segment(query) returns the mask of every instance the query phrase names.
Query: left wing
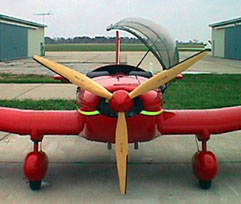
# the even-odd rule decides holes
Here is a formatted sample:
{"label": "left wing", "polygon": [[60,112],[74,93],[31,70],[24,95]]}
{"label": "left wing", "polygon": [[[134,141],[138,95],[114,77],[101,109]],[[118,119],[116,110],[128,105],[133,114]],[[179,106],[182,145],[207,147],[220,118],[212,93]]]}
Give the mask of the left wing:
{"label": "left wing", "polygon": [[85,122],[84,116],[77,111],[43,111],[23,110],[10,108],[6,108],[0,107],[0,131],[2,131],[24,135],[31,135],[32,139],[37,141],[41,140],[44,135],[77,135],[83,130]]}
{"label": "left wing", "polygon": [[241,105],[236,107],[222,108],[218,109],[200,110],[188,110],[166,111],[161,115],[157,118],[157,122],[158,130],[163,134],[194,134],[198,135],[209,134],[207,135],[214,134],[219,134],[232,131],[241,130]]}

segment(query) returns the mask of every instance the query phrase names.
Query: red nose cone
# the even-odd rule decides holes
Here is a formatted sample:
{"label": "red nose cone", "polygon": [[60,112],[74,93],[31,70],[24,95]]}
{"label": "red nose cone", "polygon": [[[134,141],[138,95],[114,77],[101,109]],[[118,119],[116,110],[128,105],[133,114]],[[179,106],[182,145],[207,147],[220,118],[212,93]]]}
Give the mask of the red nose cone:
{"label": "red nose cone", "polygon": [[119,91],[114,92],[112,97],[110,101],[111,108],[115,111],[118,112],[128,112],[132,109],[134,104],[133,101],[129,96],[127,91],[121,90],[117,90]]}

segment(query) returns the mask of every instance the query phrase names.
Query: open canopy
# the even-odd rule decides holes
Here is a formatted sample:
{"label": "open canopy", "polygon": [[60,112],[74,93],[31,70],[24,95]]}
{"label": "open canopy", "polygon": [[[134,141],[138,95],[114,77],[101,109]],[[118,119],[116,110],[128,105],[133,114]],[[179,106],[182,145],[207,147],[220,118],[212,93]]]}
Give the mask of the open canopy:
{"label": "open canopy", "polygon": [[163,68],[164,69],[168,69],[179,62],[179,56],[176,44],[175,42],[165,30],[164,28],[163,28],[159,25],[149,20],[141,18],[126,18],[113,25],[108,26],[107,29],[108,31],[114,29],[127,31],[135,36],[147,46],[148,48],[155,56],[161,64]]}

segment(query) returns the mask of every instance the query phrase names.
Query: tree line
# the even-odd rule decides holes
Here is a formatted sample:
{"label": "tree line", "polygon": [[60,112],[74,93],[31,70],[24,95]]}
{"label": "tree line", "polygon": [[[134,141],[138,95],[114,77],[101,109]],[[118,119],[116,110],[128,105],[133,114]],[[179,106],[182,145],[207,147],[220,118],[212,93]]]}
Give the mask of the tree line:
{"label": "tree line", "polygon": [[[112,37],[98,36],[94,37],[82,36],[78,36],[73,38],[55,37],[53,38],[49,37],[45,37],[45,44],[66,44],[83,43],[115,43],[116,41],[116,37]],[[137,44],[141,42],[136,38],[126,37],[125,37],[121,37],[120,39],[122,43],[132,43]]]}

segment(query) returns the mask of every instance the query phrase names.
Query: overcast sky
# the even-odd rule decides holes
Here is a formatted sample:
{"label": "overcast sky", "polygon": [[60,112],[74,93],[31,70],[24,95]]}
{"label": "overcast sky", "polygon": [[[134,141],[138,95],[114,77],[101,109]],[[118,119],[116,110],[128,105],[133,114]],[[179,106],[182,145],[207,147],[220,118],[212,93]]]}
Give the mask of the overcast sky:
{"label": "overcast sky", "polygon": [[87,35],[88,36],[104,35],[113,36],[115,31],[106,32],[106,28],[109,24],[113,24],[125,17],[141,17],[150,19],[161,25],[169,31],[176,40],[189,41],[187,40],[196,39],[206,42],[211,38],[211,29],[207,26],[212,23],[234,18],[241,17],[241,0],[0,0],[0,14],[8,15],[33,21],[42,23],[42,17],[33,14],[38,13],[52,11],[53,15],[45,17],[45,24],[49,25],[46,31],[46,36],[57,37],[70,37]]}

